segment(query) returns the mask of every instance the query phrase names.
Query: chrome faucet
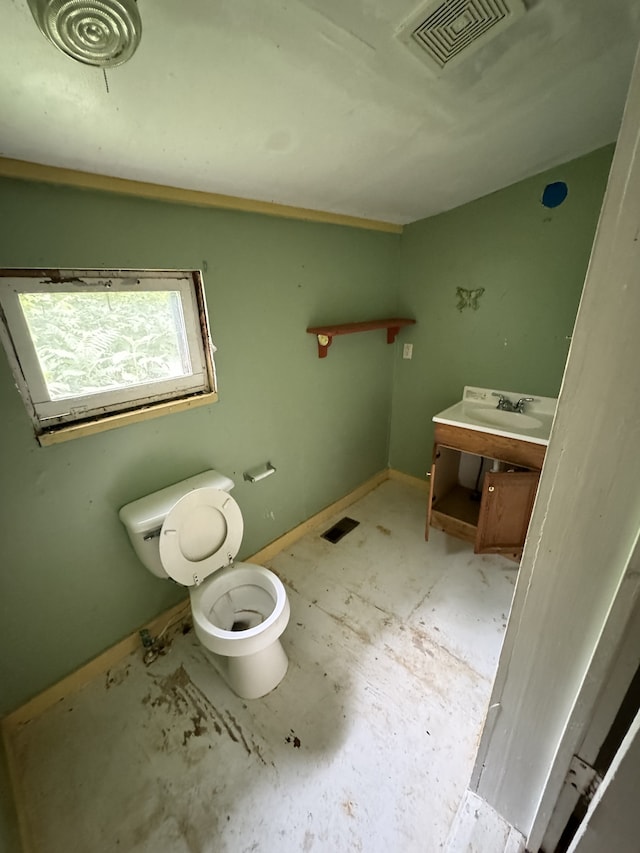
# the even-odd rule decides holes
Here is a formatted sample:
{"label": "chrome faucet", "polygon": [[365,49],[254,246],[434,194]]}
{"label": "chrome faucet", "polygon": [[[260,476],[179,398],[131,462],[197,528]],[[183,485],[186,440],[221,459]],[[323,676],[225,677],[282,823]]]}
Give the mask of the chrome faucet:
{"label": "chrome faucet", "polygon": [[524,413],[525,407],[525,403],[533,402],[535,398],[529,397],[520,398],[515,404],[513,402],[503,395],[497,392],[492,392],[492,396],[495,396],[499,398],[497,406],[498,409],[503,411],[520,413]]}

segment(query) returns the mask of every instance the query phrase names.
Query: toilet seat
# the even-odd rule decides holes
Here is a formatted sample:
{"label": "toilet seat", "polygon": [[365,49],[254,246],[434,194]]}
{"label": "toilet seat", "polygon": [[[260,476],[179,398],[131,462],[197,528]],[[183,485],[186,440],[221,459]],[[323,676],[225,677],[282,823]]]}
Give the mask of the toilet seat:
{"label": "toilet seat", "polygon": [[227,492],[210,487],[192,490],[180,499],[168,513],[160,530],[159,547],[162,565],[169,576],[183,586],[198,586],[206,577],[230,564],[240,548],[243,531],[243,520],[239,506]]}

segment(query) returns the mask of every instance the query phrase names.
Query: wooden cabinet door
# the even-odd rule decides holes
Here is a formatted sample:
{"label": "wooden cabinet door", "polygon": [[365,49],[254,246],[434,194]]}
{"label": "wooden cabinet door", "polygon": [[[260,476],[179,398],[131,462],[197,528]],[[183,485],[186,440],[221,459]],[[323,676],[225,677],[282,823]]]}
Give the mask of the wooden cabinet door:
{"label": "wooden cabinet door", "polygon": [[441,497],[450,491],[458,481],[458,474],[460,459],[460,451],[434,444],[431,471],[429,477],[430,482],[429,487],[425,539],[429,540],[429,529],[431,524],[433,507]]}
{"label": "wooden cabinet door", "polygon": [[485,474],[476,542],[474,549],[475,553],[497,553],[516,558],[520,558],[525,540],[540,475],[536,470],[529,472],[489,472]]}

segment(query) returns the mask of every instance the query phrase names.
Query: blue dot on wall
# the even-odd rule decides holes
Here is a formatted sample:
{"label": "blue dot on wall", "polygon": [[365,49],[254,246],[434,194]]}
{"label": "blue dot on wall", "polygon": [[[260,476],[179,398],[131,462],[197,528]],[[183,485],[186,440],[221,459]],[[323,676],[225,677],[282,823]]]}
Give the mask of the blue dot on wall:
{"label": "blue dot on wall", "polygon": [[566,183],[561,181],[548,184],[544,189],[541,200],[543,205],[548,208],[555,208],[562,204],[565,200],[568,194],[568,188]]}

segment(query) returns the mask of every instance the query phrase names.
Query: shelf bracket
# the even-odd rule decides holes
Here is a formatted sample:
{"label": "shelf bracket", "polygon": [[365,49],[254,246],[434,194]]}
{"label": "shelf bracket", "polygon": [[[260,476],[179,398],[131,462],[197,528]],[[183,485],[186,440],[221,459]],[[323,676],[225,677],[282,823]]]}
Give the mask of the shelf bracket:
{"label": "shelf bracket", "polygon": [[400,326],[388,326],[387,329],[387,344],[391,344],[395,342],[396,337],[400,330]]}

